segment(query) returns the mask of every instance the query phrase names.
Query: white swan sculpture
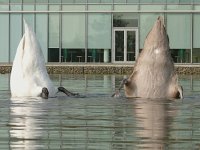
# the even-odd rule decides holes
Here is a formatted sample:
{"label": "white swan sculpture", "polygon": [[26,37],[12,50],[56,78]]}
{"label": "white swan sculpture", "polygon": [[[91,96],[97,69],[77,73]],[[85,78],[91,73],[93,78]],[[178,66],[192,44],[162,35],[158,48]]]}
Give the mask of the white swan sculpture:
{"label": "white swan sculpture", "polygon": [[77,95],[68,91],[64,88],[63,87],[55,88],[53,84],[50,79],[45,66],[45,62],[43,54],[35,34],[25,20],[24,21],[25,32],[18,46],[16,54],[13,63],[10,80],[10,88],[12,97],[41,97],[46,98],[51,97],[55,97],[57,92],[61,91],[68,95]]}

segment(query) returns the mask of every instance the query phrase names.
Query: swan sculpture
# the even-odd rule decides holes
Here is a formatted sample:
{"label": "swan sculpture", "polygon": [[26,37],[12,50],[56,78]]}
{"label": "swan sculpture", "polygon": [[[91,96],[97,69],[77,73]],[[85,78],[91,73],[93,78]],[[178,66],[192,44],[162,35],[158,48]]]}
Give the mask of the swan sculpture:
{"label": "swan sculpture", "polygon": [[46,99],[49,97],[55,97],[57,92],[59,91],[63,92],[68,95],[77,95],[68,91],[63,87],[55,88],[51,80],[50,79],[45,66],[45,60],[42,51],[38,42],[35,34],[31,28],[26,22],[24,19],[24,24],[25,32],[18,46],[14,60],[11,72],[10,81],[10,88],[12,97],[41,97]]}
{"label": "swan sculpture", "polygon": [[[145,40],[144,47],[137,60],[136,61],[133,71],[129,78],[123,80],[120,89],[124,85],[125,97],[132,97],[153,98],[183,98],[183,92],[182,88],[178,83],[178,79],[177,75],[175,71],[174,65],[169,48],[169,41],[168,36],[165,29],[163,17],[158,17],[153,27],[147,36]],[[114,96],[118,96],[119,92],[118,90]]]}

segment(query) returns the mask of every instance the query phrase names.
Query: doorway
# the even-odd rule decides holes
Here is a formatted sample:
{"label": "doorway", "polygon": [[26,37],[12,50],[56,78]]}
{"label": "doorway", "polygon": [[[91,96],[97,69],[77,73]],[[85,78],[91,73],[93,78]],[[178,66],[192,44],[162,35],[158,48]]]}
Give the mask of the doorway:
{"label": "doorway", "polygon": [[113,61],[116,62],[134,62],[139,52],[138,47],[138,29],[134,28],[114,28],[114,35],[113,33],[114,38],[114,42],[113,49],[114,47],[113,56]]}

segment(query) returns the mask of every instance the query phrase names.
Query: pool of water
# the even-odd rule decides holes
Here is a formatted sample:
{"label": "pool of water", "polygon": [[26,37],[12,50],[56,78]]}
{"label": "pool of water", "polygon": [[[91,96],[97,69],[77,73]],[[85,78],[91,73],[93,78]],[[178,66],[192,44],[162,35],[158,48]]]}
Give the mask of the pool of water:
{"label": "pool of water", "polygon": [[11,99],[9,87],[9,74],[0,74],[0,149],[36,149],[40,150],[45,149],[87,149],[100,150],[145,149],[149,150],[162,149],[200,149],[200,76],[180,76],[179,82],[181,83],[184,89],[184,99],[174,101],[166,99],[148,99],[138,99],[112,98],[111,96],[114,91],[119,85],[121,79],[125,76],[115,75],[50,75],[56,87],[61,85],[74,92],[78,92],[87,97],[83,98],[73,98],[67,97],[61,94],[56,98],[52,98],[47,100],[39,99]]}

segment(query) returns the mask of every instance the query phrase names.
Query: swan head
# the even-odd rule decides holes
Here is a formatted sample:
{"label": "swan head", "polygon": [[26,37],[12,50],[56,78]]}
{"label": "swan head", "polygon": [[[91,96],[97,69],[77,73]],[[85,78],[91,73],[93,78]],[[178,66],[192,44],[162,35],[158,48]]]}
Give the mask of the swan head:
{"label": "swan head", "polygon": [[48,89],[45,87],[43,87],[42,90],[42,92],[40,96],[45,99],[48,99],[49,93]]}

